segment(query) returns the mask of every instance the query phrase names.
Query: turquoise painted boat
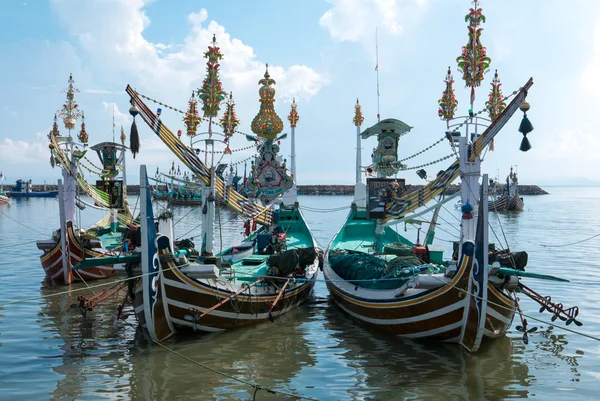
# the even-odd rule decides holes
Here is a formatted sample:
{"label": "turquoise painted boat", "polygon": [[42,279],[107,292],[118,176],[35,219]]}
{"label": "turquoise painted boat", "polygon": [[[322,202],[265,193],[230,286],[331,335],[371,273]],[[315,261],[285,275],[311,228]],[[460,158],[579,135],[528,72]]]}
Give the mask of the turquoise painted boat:
{"label": "turquoise painted boat", "polygon": [[[141,227],[142,231],[141,264],[132,274],[141,273],[143,278],[136,284],[133,295],[136,317],[154,341],[162,341],[181,331],[210,332],[225,330],[271,320],[296,308],[311,295],[318,273],[321,259],[314,239],[299,206],[295,182],[295,128],[298,118],[294,101],[290,114],[292,150],[290,171],[279,155],[279,142],[288,135],[281,133],[284,124],[273,108],[275,90],[267,69],[260,83],[260,109],[252,124],[253,135],[245,135],[257,148],[250,175],[243,186],[254,199],[245,198],[237,189],[218,176],[215,156],[233,154],[229,139],[236,131],[236,122],[231,95],[221,122],[224,140],[216,139],[220,134],[211,131],[220,103],[209,104],[219,93],[205,94],[221,86],[214,82],[212,88],[204,87],[197,90],[204,104],[203,110],[213,110],[214,114],[206,114],[209,121],[208,139],[197,139],[191,134],[190,146],[185,144],[160,121],[161,108],[154,114],[131,87],[126,87],[132,103],[130,112],[135,118],[138,114],[204,185],[203,192],[201,249],[196,264],[183,257],[176,257],[170,217],[154,216],[149,198],[147,175],[144,165],[141,169]],[[232,258],[240,244],[215,253],[213,242],[216,202],[243,216],[245,232],[243,257]],[[186,119],[187,129],[193,128],[196,99],[192,97]],[[212,64],[210,57],[208,71],[218,71],[218,66]],[[215,145],[220,141],[226,149],[215,151]],[[210,160],[211,168],[198,157],[203,152],[205,161]],[[158,220],[158,233],[154,232],[154,220]],[[219,50],[214,44],[209,49],[209,53]],[[211,75],[205,83],[219,75]]]}

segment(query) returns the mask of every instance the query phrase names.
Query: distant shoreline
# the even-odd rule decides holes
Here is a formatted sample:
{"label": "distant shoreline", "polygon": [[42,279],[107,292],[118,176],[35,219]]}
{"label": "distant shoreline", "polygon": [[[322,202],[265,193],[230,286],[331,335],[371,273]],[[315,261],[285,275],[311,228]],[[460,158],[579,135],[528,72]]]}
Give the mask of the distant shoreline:
{"label": "distant shoreline", "polygon": [[[354,185],[298,185],[298,191],[299,195],[353,195],[354,191]],[[519,185],[519,193],[522,195],[547,195],[549,193],[536,185]],[[32,185],[32,192],[53,191],[57,190],[57,185],[52,185]],[[133,195],[139,194],[139,185],[127,185],[127,193]],[[460,185],[450,185],[446,190],[446,194],[454,194],[460,190]],[[421,189],[424,185],[409,185],[405,185],[408,193]],[[504,190],[504,184],[497,184],[498,191]],[[5,185],[5,190],[9,190],[9,186]]]}

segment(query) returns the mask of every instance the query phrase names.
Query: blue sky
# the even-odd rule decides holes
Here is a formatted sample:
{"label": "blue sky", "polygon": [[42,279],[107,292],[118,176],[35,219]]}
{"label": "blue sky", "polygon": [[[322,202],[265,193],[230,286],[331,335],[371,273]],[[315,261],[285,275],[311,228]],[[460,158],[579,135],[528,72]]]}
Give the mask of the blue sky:
{"label": "blue sky", "polygon": [[[469,0],[390,0],[232,1],[52,0],[5,0],[0,13],[3,22],[0,26],[0,120],[0,167],[9,181],[24,178],[55,183],[60,171],[50,167],[46,137],[55,112],[61,107],[70,72],[80,92],[76,98],[85,115],[91,144],[112,138],[113,101],[117,125],[123,124],[129,134],[128,96],[123,92],[128,83],[142,93],[185,110],[190,93],[200,85],[205,73],[205,59],[201,58],[214,32],[224,55],[221,73],[224,89],[233,92],[241,130],[247,132],[258,107],[258,80],[262,78],[265,63],[269,63],[271,76],[277,81],[276,109],[286,124],[291,100],[296,97],[300,119],[296,130],[298,183],[354,183],[355,131],[352,121],[354,104],[359,97],[365,118],[363,128],[376,123],[375,26],[379,28],[380,116],[399,118],[415,128],[400,141],[400,158],[406,157],[430,145],[443,135],[446,126],[436,115],[447,66],[452,66],[460,115],[468,111],[468,94],[455,61],[468,37],[464,18],[472,4]],[[521,117],[519,112],[496,139],[496,150],[487,154],[482,170],[505,177],[511,165],[518,165],[521,183],[572,183],[582,179],[595,180],[600,144],[597,124],[600,60],[600,2],[590,1],[485,1],[479,2],[487,19],[481,39],[492,59],[491,68],[476,95],[476,111],[484,107],[495,68],[498,72],[506,95],[533,77],[535,83],[528,97],[531,107],[529,115],[535,129],[529,136],[533,148],[526,154],[518,150],[522,136],[517,130]],[[136,182],[140,163],[166,172],[174,157],[146,126],[140,123],[141,151],[135,160],[128,156],[129,182]],[[426,163],[451,153],[445,142],[409,162],[409,166]],[[184,129],[180,115],[164,110],[163,121],[173,130]],[[363,141],[363,164],[369,163],[374,141]],[[452,161],[447,161],[426,168],[430,177]],[[412,170],[403,174],[411,184],[422,182]],[[245,139],[233,136],[233,149],[248,146]],[[289,155],[289,140],[281,144],[284,156]],[[250,156],[246,152],[238,152],[231,162]]]}

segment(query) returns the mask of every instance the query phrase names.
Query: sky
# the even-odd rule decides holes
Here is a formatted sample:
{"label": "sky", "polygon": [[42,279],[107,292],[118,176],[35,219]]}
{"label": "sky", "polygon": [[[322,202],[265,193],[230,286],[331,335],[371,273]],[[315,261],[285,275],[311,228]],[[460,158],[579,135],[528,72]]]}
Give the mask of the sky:
{"label": "sky", "polygon": [[[298,184],[353,184],[355,175],[356,129],[352,122],[356,100],[363,106],[363,130],[377,122],[377,76],[374,66],[379,65],[380,118],[397,118],[415,128],[399,142],[399,158],[405,158],[431,145],[444,135],[445,124],[436,113],[448,65],[454,76],[459,115],[467,114],[469,94],[455,62],[467,40],[466,15],[473,2],[466,0],[315,0],[295,2],[277,0],[181,1],[151,0],[3,0],[0,14],[0,168],[9,183],[21,178],[54,184],[60,176],[59,168],[51,169],[47,137],[55,113],[64,104],[68,77],[72,73],[91,144],[113,139],[113,114],[118,138],[121,124],[129,137],[131,120],[125,87],[129,84],[141,93],[185,111],[190,94],[200,86],[207,70],[204,54],[214,34],[223,54],[220,74],[224,89],[233,93],[241,131],[251,133],[250,124],[259,109],[258,83],[268,62],[270,75],[276,82],[276,110],[284,122],[284,132],[290,132],[287,116],[294,98],[301,118],[296,128],[297,178]],[[600,2],[591,0],[483,1],[479,1],[487,20],[480,40],[493,62],[476,94],[475,110],[483,109],[496,68],[506,96],[533,76],[535,82],[529,93],[529,117],[535,129],[528,136],[533,148],[527,152],[518,151],[522,136],[517,130],[523,113],[518,112],[495,139],[495,151],[486,153],[481,170],[502,180],[512,166],[517,166],[521,184],[569,184],[596,181],[600,139],[597,127],[600,81]],[[127,156],[128,182],[138,182],[140,164],[166,172],[176,158],[140,119],[138,126],[142,145],[138,157]],[[409,167],[428,163],[452,153],[447,141],[407,161]],[[163,107],[162,121],[174,131],[185,129],[181,115]],[[362,141],[362,165],[369,164],[375,138]],[[449,166],[451,159],[424,168],[430,177]],[[250,144],[240,135],[232,137],[231,149],[245,148]],[[410,183],[425,183],[411,170],[399,173]],[[252,151],[240,151],[224,162],[235,162],[249,157]],[[283,157],[290,158],[289,138],[281,143]],[[378,61],[376,57],[376,27],[378,40]],[[61,134],[68,133],[61,122]]]}

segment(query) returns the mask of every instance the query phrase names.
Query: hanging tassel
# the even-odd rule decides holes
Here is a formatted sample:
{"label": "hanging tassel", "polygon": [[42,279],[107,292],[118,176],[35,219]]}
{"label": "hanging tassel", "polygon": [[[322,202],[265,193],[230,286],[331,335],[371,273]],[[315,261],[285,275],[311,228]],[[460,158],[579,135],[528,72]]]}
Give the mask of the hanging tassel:
{"label": "hanging tassel", "polygon": [[56,164],[55,163],[54,155],[52,153],[50,159],[50,164],[52,168],[54,168]]}
{"label": "hanging tassel", "polygon": [[528,151],[532,147],[527,137],[526,138],[526,134],[524,134],[524,136],[520,146],[520,150],[524,152]]}
{"label": "hanging tassel", "polygon": [[257,227],[257,223],[255,219],[253,219],[252,226],[252,231],[256,231]]}
{"label": "hanging tassel", "polygon": [[139,136],[136,124],[135,119],[134,120],[131,127],[130,138],[130,149],[133,155],[134,160],[135,158],[137,153],[139,153],[140,144],[139,141]]}
{"label": "hanging tassel", "polygon": [[132,115],[133,119],[130,135],[130,149],[133,155],[134,160],[136,155],[138,152],[139,154],[140,144],[139,136],[135,120],[135,118],[139,113],[139,111],[135,105],[132,98],[131,100],[131,106],[129,110],[130,115]]}
{"label": "hanging tassel", "polygon": [[524,113],[523,118],[521,122],[519,128],[519,132],[523,133],[523,139],[520,146],[521,151],[525,152],[531,149],[531,144],[527,138],[527,134],[534,130],[531,122],[529,120],[526,113],[530,108],[530,106],[528,102],[524,100],[521,103],[519,107]]}
{"label": "hanging tassel", "polygon": [[490,151],[494,151],[494,138],[492,138],[490,142],[489,149]]}

